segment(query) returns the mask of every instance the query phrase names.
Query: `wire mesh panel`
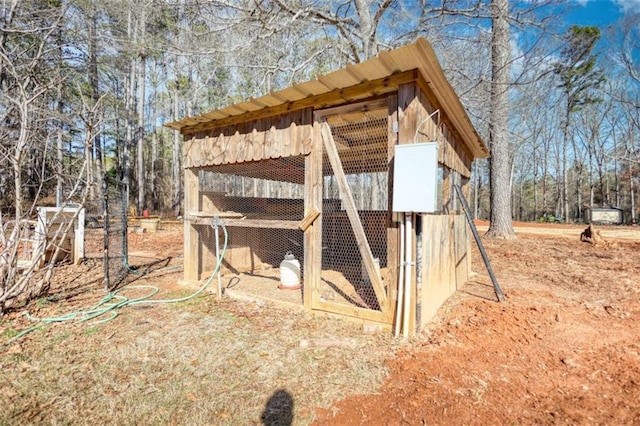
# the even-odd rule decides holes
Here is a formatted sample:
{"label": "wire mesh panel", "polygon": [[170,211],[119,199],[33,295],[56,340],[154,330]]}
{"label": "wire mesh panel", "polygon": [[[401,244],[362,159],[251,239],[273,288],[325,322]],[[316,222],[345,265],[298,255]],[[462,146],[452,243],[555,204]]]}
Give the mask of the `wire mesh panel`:
{"label": "wire mesh panel", "polygon": [[323,301],[380,311],[380,302],[376,296],[370,275],[365,266],[352,221],[347,214],[349,202],[357,211],[357,215],[374,259],[375,272],[381,279],[385,278],[387,265],[387,233],[386,226],[388,215],[388,122],[386,107],[378,110],[326,116],[349,190],[340,189],[338,171],[334,170],[325,150],[323,161],[323,202],[322,269],[319,292]]}
{"label": "wire mesh panel", "polygon": [[90,259],[102,259],[104,252],[104,208],[102,199],[95,201],[86,201],[84,205],[85,209],[85,232],[84,236],[85,240],[85,258]]}
{"label": "wire mesh panel", "polygon": [[101,258],[104,263],[104,283],[106,288],[111,289],[117,286],[126,276],[128,272],[127,257],[127,215],[125,199],[126,195],[123,185],[119,182],[109,180],[103,200],[90,201],[85,203],[85,258]]}
{"label": "wire mesh panel", "polygon": [[117,199],[108,199],[106,211],[105,224],[105,253],[104,257],[105,265],[105,286],[108,288],[113,288],[120,284],[129,272],[127,262],[128,254],[127,239],[127,221],[126,204],[123,203],[123,198]]}
{"label": "wire mesh panel", "polygon": [[[253,294],[302,303],[301,292],[282,292],[279,266],[287,253],[292,253],[300,265],[304,264],[304,245],[303,232],[297,229],[297,223],[304,217],[304,156],[298,156],[235,164],[222,165],[200,170],[198,176],[200,219],[198,229],[202,246],[199,262],[204,279],[214,270],[216,262],[215,252],[220,250],[223,242],[220,231],[216,240],[215,221],[223,222],[228,232],[228,244],[222,267],[222,273],[225,277],[226,286]],[[290,289],[300,289],[297,284]],[[299,275],[302,280],[300,267]]]}

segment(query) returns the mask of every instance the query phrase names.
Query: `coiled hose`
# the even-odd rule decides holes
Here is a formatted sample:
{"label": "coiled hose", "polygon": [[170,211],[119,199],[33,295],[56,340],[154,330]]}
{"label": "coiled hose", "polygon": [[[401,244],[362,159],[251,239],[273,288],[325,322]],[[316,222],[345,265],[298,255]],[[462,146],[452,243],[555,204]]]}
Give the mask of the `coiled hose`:
{"label": "coiled hose", "polygon": [[[186,301],[194,298],[198,296],[209,286],[220,270],[228,244],[228,233],[224,224],[218,224],[217,220],[213,227],[219,226],[223,229],[224,239],[222,250],[216,260],[216,267],[211,275],[198,290],[191,294],[183,297],[170,299],[149,299],[161,291],[158,287],[151,285],[129,285],[109,293],[93,306],[85,310],[72,312],[61,316],[40,318],[31,316],[28,311],[25,316],[29,319],[38,323],[18,333],[5,344],[8,345],[37,329],[42,327],[47,324],[62,322],[73,321],[84,322],[96,319],[91,325],[101,324],[112,320],[118,316],[118,310],[123,307],[142,304],[163,303],[174,303]],[[149,293],[143,296],[135,298],[129,298],[120,293],[134,289],[148,289]],[[98,318],[105,316],[107,318]]]}

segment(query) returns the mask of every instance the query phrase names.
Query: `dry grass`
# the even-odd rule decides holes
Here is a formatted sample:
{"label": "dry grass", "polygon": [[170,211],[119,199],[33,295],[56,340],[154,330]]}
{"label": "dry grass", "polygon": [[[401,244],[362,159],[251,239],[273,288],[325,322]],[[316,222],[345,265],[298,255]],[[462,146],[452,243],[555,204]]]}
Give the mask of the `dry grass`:
{"label": "dry grass", "polygon": [[[210,295],[183,303],[125,308],[116,320],[102,325],[89,327],[81,324],[54,325],[32,333],[18,343],[0,350],[0,424],[244,424],[275,424],[293,415],[295,424],[308,424],[315,418],[315,407],[328,407],[332,401],[350,394],[375,392],[387,373],[383,361],[398,350],[388,333],[373,335],[363,334],[361,326],[340,320],[314,317],[309,314],[286,311],[272,306],[230,301],[215,302]],[[302,348],[299,343],[302,338],[355,338],[356,347]],[[0,325],[0,344],[5,343],[22,321],[5,319]]]}

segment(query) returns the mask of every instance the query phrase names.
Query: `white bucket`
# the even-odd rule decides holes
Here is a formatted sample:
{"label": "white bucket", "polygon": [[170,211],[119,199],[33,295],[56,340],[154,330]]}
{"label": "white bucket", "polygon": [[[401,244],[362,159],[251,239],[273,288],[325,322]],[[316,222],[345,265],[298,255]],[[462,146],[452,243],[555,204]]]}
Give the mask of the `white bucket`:
{"label": "white bucket", "polygon": [[300,288],[301,276],[300,263],[290,251],[285,256],[283,261],[280,264],[280,279],[281,283],[279,288],[284,289],[296,289]]}

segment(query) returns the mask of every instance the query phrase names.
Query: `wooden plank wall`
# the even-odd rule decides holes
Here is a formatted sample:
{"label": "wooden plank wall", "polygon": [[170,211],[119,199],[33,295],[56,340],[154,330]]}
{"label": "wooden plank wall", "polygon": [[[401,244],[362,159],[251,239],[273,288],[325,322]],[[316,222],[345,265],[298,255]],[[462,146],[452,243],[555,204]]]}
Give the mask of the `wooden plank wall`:
{"label": "wooden plank wall", "polygon": [[432,319],[441,305],[458,289],[469,279],[471,255],[469,233],[464,215],[422,215],[422,276],[420,324],[417,326],[422,327]]}
{"label": "wooden plank wall", "polygon": [[[398,274],[400,265],[399,252],[400,239],[398,222],[392,208],[392,203],[388,201],[388,207],[386,220],[387,262],[387,274],[386,281],[388,288],[389,301],[388,318],[388,323],[392,324],[396,316],[398,297]],[[388,136],[387,149],[387,159],[389,167],[388,172],[388,200],[393,200],[393,183],[395,146],[398,141],[398,134],[395,128],[398,121],[398,99],[397,94],[388,97],[388,113],[389,119],[387,131]]]}
{"label": "wooden plank wall", "polygon": [[436,109],[429,100],[430,96],[419,90],[419,98],[421,107],[417,116],[419,128],[417,133],[416,142],[425,142],[438,141],[438,159],[440,163],[466,177],[470,177],[472,159],[469,151],[458,138],[455,133],[450,131],[444,118],[445,114],[442,110],[436,113]]}
{"label": "wooden plank wall", "polygon": [[[201,245],[198,230],[188,219],[184,221],[184,277],[185,281],[196,281],[200,279],[201,269],[200,261]],[[199,211],[201,207],[200,202],[198,182],[198,171],[193,169],[185,169],[184,180],[184,212]]]}
{"label": "wooden plank wall", "polygon": [[[302,247],[303,235],[302,231],[298,230],[254,228],[232,227],[227,227],[229,239],[222,267],[222,274],[247,272],[253,273],[270,268],[277,268],[287,252],[291,251],[300,262],[304,264],[304,255]],[[215,252],[215,232],[210,226],[198,226],[199,233],[202,243],[201,270],[201,279],[207,278],[213,271],[216,265]],[[219,247],[221,251],[224,240],[222,231],[219,231]],[[291,242],[295,241],[298,245]]]}
{"label": "wooden plank wall", "polygon": [[313,132],[312,113],[312,108],[307,108],[286,114],[254,120],[236,125],[185,135],[184,150],[184,168],[203,167],[293,156],[310,153]]}

